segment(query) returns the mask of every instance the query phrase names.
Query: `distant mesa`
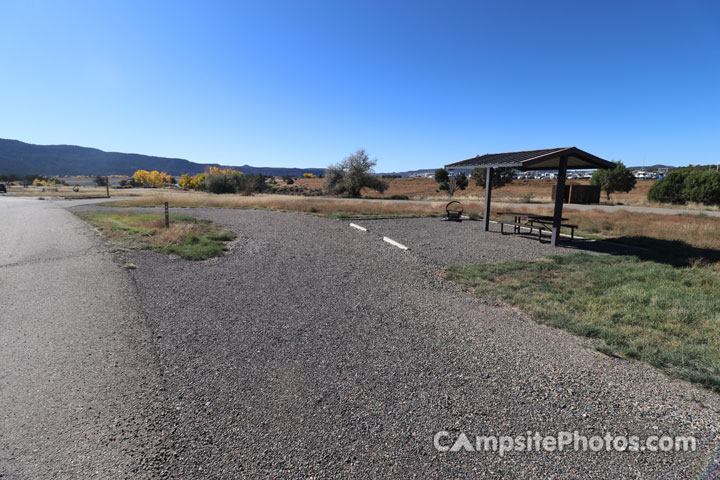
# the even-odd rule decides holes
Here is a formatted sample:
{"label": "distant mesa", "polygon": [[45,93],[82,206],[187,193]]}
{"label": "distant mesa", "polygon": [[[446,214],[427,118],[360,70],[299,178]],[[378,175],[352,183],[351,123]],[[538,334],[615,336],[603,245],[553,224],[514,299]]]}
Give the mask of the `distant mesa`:
{"label": "distant mesa", "polygon": [[[203,172],[210,166],[228,168],[217,164],[201,164],[178,158],[169,158],[127,153],[107,152],[98,149],[69,145],[37,145],[9,139],[0,139],[0,175],[19,174],[36,174],[50,176],[132,175],[138,169],[163,171],[176,176],[187,173],[192,175]],[[304,173],[323,174],[324,168],[310,168],[256,167],[244,165],[231,167],[246,174],[259,174],[277,176],[289,175],[300,176]]]}

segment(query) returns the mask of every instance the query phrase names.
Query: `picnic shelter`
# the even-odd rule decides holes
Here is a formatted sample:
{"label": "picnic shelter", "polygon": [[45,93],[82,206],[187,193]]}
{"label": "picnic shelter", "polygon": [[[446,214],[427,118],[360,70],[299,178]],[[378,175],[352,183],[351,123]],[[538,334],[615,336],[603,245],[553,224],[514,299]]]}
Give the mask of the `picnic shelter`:
{"label": "picnic shelter", "polygon": [[557,170],[557,184],[552,222],[551,244],[556,247],[559,242],[564,196],[561,192],[565,191],[567,171],[571,169],[615,169],[616,164],[593,155],[575,147],[566,147],[526,151],[479,155],[468,159],[445,165],[446,169],[450,171],[457,168],[486,168],[486,180],[484,214],[483,222],[485,231],[489,231],[489,224],[491,200],[491,173],[493,168],[512,168],[520,171],[539,170]]}

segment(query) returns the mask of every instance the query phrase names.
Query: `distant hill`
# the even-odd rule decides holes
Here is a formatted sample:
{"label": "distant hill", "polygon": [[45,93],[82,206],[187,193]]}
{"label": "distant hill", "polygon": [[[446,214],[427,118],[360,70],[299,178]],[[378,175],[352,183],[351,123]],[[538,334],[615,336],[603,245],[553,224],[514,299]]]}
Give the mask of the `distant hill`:
{"label": "distant hill", "polygon": [[[69,145],[36,145],[8,139],[0,139],[0,175],[17,174],[37,174],[51,176],[86,175],[90,176],[101,175],[131,175],[139,169],[164,171],[172,175],[191,174],[201,173],[211,166],[221,167],[217,164],[201,164],[182,159],[103,151],[98,149]],[[246,174],[260,174],[277,176],[288,175],[300,175],[304,173],[323,174],[325,169],[317,168],[302,169],[294,168],[256,167],[245,165],[232,167]]]}
{"label": "distant hill", "polygon": [[654,164],[656,165],[646,166],[632,166],[627,168],[630,170],[653,170],[666,169],[671,170],[679,167],[677,167],[666,165],[658,164]]}
{"label": "distant hill", "polygon": [[[442,168],[442,164],[435,169],[422,169],[409,171],[395,172],[391,172],[377,173],[381,176],[385,175],[390,176],[398,176],[406,178],[409,177],[423,177],[434,176],[434,172],[439,168]],[[469,175],[473,168],[460,167],[460,168],[451,169],[455,174],[462,173]]]}

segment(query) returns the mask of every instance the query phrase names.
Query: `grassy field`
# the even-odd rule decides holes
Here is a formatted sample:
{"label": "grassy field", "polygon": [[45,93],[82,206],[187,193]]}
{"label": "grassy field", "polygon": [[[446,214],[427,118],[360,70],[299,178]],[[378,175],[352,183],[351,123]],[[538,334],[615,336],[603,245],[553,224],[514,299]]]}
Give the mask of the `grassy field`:
{"label": "grassy field", "polygon": [[446,274],[448,279],[474,291],[478,296],[499,298],[521,309],[540,322],[602,341],[598,349],[604,352],[639,359],[664,369],[670,373],[720,391],[720,266],[716,264],[678,268],[670,264],[625,256],[592,255],[580,253],[546,258],[536,261],[515,261],[493,264],[451,267]]}
{"label": "grassy field", "polygon": [[164,216],[152,214],[80,214],[79,216],[95,227],[117,247],[121,249],[148,249],[177,255],[184,259],[191,260],[202,260],[220,255],[224,252],[226,242],[233,240],[236,236],[233,232],[221,230],[210,222],[183,215],[170,215],[170,228],[165,228]]}

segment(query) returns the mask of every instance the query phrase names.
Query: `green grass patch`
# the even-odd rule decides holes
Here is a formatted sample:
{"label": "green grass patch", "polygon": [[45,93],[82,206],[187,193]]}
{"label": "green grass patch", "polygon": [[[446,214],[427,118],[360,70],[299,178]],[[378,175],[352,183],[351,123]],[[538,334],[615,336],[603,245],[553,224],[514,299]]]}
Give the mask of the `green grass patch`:
{"label": "green grass patch", "polygon": [[679,376],[720,392],[720,270],[717,265],[698,265],[679,268],[670,264],[644,260],[636,257],[578,254],[552,256],[535,261],[514,261],[492,264],[449,267],[447,279],[474,290],[478,296],[499,298],[524,311],[540,322],[584,336],[603,340],[605,345],[598,348],[606,354],[616,353],[645,361]]}
{"label": "green grass patch", "polygon": [[221,229],[209,221],[185,215],[170,215],[170,228],[165,228],[164,216],[156,214],[80,214],[80,217],[95,227],[112,242],[123,249],[148,249],[177,255],[186,260],[202,260],[222,255],[225,248],[225,243],[236,238],[235,233]]}

